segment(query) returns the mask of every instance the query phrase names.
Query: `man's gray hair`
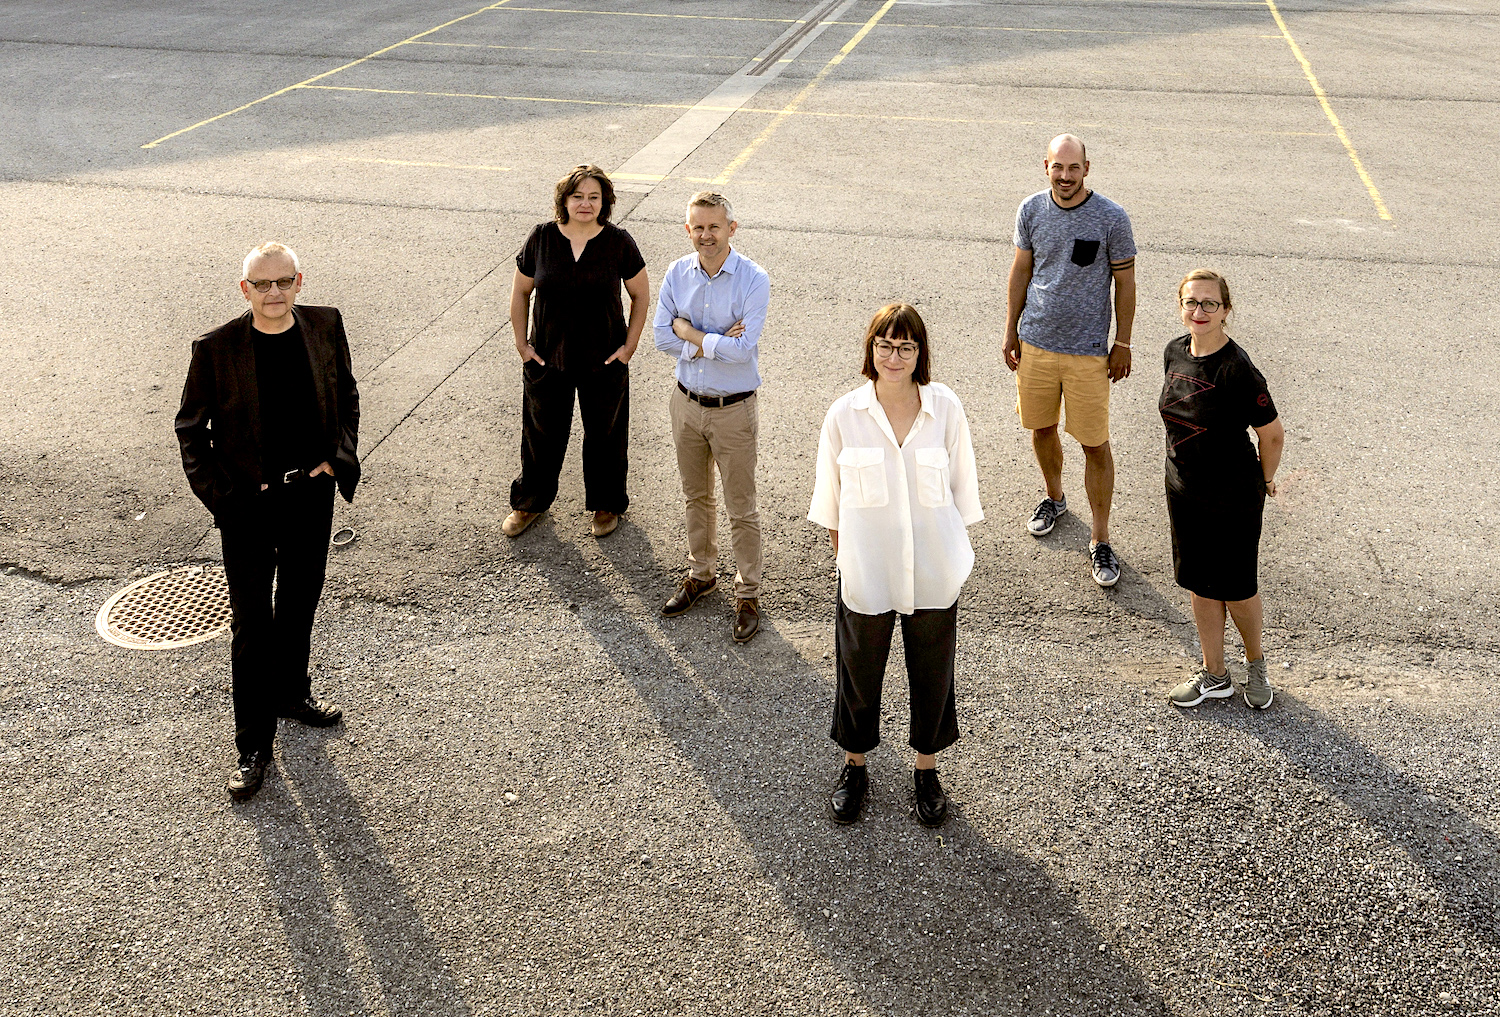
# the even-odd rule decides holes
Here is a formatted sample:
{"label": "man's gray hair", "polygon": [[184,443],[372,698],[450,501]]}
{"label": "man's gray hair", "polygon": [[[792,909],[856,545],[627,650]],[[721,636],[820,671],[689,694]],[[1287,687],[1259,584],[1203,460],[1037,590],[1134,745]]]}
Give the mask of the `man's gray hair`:
{"label": "man's gray hair", "polygon": [[688,204],[685,217],[690,216],[693,207],[720,207],[724,209],[728,222],[737,222],[732,204],[726,196],[714,191],[700,191],[692,196]]}
{"label": "man's gray hair", "polygon": [[284,255],[290,258],[294,267],[294,272],[300,274],[300,262],[295,251],[289,247],[277,242],[268,242],[255,247],[246,255],[242,264],[242,279],[249,279],[248,272],[251,261],[258,257],[267,256]]}

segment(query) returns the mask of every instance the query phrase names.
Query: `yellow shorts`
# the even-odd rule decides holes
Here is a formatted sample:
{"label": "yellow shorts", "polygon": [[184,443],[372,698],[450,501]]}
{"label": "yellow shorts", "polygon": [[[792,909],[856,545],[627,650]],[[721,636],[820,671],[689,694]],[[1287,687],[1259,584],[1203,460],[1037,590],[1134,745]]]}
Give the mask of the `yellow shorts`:
{"label": "yellow shorts", "polygon": [[1064,354],[1044,350],[1023,342],[1020,362],[1016,372],[1017,410],[1024,428],[1034,431],[1059,424],[1063,404],[1066,403],[1066,424],[1064,429],[1084,446],[1095,448],[1109,441],[1109,406],[1110,386],[1107,357]]}

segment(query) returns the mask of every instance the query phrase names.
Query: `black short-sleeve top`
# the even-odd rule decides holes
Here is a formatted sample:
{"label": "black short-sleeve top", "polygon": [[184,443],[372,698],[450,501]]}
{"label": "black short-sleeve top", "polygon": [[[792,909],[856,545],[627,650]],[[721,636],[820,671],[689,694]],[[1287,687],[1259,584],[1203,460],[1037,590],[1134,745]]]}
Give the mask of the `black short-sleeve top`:
{"label": "black short-sleeve top", "polygon": [[1169,487],[1179,492],[1191,489],[1206,495],[1255,492],[1264,486],[1263,476],[1247,428],[1267,426],[1279,416],[1264,378],[1241,347],[1231,339],[1220,350],[1203,357],[1192,356],[1189,336],[1184,335],[1167,343],[1164,356],[1165,379],[1158,406],[1166,428],[1166,479]]}
{"label": "black short-sleeve top", "polygon": [[636,276],[646,265],[631,234],[609,223],[603,224],[601,232],[587,242],[582,254],[575,262],[570,242],[554,221],[536,225],[515,258],[518,270],[535,281],[531,343],[550,368],[590,373],[603,367],[605,360],[626,341],[627,328],[621,294],[621,283]]}

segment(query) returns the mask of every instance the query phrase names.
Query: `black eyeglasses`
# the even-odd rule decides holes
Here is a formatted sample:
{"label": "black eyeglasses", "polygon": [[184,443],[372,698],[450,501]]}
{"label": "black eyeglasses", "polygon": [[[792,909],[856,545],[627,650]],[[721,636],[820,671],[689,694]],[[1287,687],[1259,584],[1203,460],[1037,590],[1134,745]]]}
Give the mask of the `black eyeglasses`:
{"label": "black eyeglasses", "polygon": [[1196,310],[1200,309],[1206,313],[1213,313],[1219,310],[1223,305],[1220,301],[1214,300],[1206,300],[1200,301],[1193,298],[1186,298],[1181,301],[1181,306],[1189,310]]}
{"label": "black eyeglasses", "polygon": [[903,360],[911,360],[917,355],[919,348],[916,344],[905,343],[896,345],[883,341],[878,341],[873,344],[874,353],[881,358],[887,358],[894,352]]}
{"label": "black eyeglasses", "polygon": [[289,291],[297,280],[297,276],[269,280],[246,280],[247,283],[258,291],[263,293],[268,292],[273,284],[277,286],[283,292]]}

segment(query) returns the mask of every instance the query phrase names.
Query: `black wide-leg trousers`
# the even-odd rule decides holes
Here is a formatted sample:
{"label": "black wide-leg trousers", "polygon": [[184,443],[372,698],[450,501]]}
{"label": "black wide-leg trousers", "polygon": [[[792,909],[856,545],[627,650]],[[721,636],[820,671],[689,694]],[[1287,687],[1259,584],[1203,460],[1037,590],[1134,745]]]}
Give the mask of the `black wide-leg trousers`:
{"label": "black wide-leg trousers", "polygon": [[[897,614],[862,615],[848,609],[840,593],[837,608],[836,631],[837,688],[831,738],[847,752],[864,753],[879,745],[881,695]],[[952,745],[959,739],[954,684],[957,626],[957,602],[946,609],[920,609],[909,615],[900,615],[911,701],[909,743],[918,753],[933,754]]]}
{"label": "black wide-leg trousers", "polygon": [[588,511],[622,513],[629,507],[625,481],[628,467],[629,384],[628,366],[617,361],[592,372],[568,372],[528,362],[523,367],[522,473],[511,485],[510,504],[513,509],[526,512],[544,512],[554,503],[572,424],[575,393],[583,429],[582,462],[585,486],[585,506]]}
{"label": "black wide-leg trousers", "polygon": [[312,625],[323,587],[331,529],[335,483],[331,477],[322,475],[273,486],[255,496],[254,506],[221,523],[221,542],[232,611],[231,650],[236,748],[242,758],[256,751],[271,750],[278,715],[287,707],[310,696],[309,660]]}

